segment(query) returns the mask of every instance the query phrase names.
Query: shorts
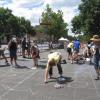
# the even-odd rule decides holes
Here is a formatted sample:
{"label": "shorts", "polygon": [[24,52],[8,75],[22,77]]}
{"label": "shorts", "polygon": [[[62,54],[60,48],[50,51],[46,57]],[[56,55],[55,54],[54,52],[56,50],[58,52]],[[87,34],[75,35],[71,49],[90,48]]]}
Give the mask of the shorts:
{"label": "shorts", "polygon": [[99,62],[100,60],[99,58],[94,58],[94,65],[95,69],[96,69],[100,68]]}
{"label": "shorts", "polygon": [[67,52],[70,54],[72,54],[71,48],[67,48]]}
{"label": "shorts", "polygon": [[0,56],[4,56],[4,51],[2,50],[0,50]]}
{"label": "shorts", "polygon": [[17,51],[16,50],[12,50],[11,49],[10,54],[11,59],[13,57],[17,57]]}

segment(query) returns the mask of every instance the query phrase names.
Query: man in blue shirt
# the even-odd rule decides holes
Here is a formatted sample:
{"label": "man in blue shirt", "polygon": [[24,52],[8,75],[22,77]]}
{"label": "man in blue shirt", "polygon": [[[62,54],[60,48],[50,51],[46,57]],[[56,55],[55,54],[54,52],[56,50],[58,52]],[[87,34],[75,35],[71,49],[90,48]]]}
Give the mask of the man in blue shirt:
{"label": "man in blue shirt", "polygon": [[77,38],[74,42],[74,49],[78,54],[80,47],[80,42]]}

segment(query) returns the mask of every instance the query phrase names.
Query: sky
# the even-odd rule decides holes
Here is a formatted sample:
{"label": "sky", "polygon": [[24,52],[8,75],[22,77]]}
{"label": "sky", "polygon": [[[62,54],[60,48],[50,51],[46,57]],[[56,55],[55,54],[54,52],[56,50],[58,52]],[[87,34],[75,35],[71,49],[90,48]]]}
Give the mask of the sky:
{"label": "sky", "polygon": [[0,7],[8,8],[12,10],[12,12],[15,16],[24,17],[26,18],[24,19],[27,19],[31,21],[31,25],[36,26],[34,25],[39,25],[39,20],[43,11],[45,10],[47,4],[49,4],[53,11],[56,12],[59,10],[62,10],[63,14],[63,17],[64,21],[68,23],[70,28],[71,21],[73,17],[79,13],[78,8],[78,6],[81,2],[81,0],[0,0]]}

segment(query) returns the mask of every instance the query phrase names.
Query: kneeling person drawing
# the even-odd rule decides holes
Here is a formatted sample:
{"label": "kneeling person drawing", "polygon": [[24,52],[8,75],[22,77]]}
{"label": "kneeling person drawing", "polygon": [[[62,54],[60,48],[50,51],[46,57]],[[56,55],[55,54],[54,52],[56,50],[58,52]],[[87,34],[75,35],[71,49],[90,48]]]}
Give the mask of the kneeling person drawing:
{"label": "kneeling person drawing", "polygon": [[51,53],[48,55],[48,59],[45,71],[45,78],[44,82],[47,83],[48,75],[49,74],[51,78],[52,74],[52,68],[53,66],[57,66],[60,76],[62,76],[62,72],[63,74],[62,70],[61,63],[60,64],[62,57],[62,56],[60,52],[53,52],[55,53]]}

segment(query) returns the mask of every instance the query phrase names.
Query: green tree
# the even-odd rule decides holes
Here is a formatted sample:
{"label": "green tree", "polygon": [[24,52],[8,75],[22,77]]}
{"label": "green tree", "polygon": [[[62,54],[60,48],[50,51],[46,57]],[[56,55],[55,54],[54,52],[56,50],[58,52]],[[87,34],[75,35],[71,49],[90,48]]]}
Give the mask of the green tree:
{"label": "green tree", "polygon": [[8,32],[8,30],[9,30],[7,21],[10,16],[12,16],[11,11],[12,10],[1,8],[0,9],[0,32],[3,33]]}
{"label": "green tree", "polygon": [[37,33],[43,33],[44,32],[44,28],[40,25],[36,25],[35,28],[35,29]]}
{"label": "green tree", "polygon": [[55,40],[56,40],[62,36],[67,36],[68,29],[67,28],[67,23],[64,23],[63,16],[63,12],[59,10],[58,11],[57,13],[53,12],[51,8],[50,8],[48,4],[46,7],[46,9],[42,14],[41,23],[43,24],[45,33],[51,37],[53,36]]}
{"label": "green tree", "polygon": [[[86,36],[88,33],[90,37],[91,36],[95,34],[98,34],[99,36],[100,32],[100,0],[81,0],[82,2],[79,6],[80,14],[75,18],[74,16],[74,19],[72,21],[73,29],[71,29],[75,31],[74,32],[79,30],[85,34]],[[80,23],[79,27],[77,24],[79,24]],[[75,25],[74,23],[75,21]]]}
{"label": "green tree", "polygon": [[13,15],[11,9],[10,11],[7,7],[6,9],[1,7],[0,10],[0,37],[4,37],[6,35],[11,35],[9,36],[13,35],[20,36],[24,36],[26,34],[30,34],[34,36],[36,34],[35,30],[28,19],[27,21],[24,17],[20,17],[22,18]]}
{"label": "green tree", "polygon": [[[17,24],[16,25],[18,26],[15,28],[16,29],[18,30],[18,34],[17,35],[20,35],[21,37],[24,36],[25,34],[30,34],[30,35],[34,36],[36,33],[35,30],[31,24],[29,20],[25,20],[25,18],[24,17],[21,17],[21,18],[17,18]],[[18,24],[18,25],[17,24]],[[17,31],[16,31],[17,32]]]}
{"label": "green tree", "polygon": [[4,33],[9,33],[14,35],[19,36],[20,32],[19,29],[20,27],[19,26],[17,17],[16,17],[12,15],[13,16],[10,16],[7,20],[7,28],[6,26],[7,31]]}
{"label": "green tree", "polygon": [[72,32],[76,34],[80,34],[81,32],[81,21],[80,16],[75,16],[72,21],[72,27],[73,25]]}
{"label": "green tree", "polygon": [[20,35],[21,37],[24,36],[24,33],[25,35],[27,31],[25,26],[26,22],[25,24],[25,18],[23,17],[19,18],[18,19],[19,29]]}

